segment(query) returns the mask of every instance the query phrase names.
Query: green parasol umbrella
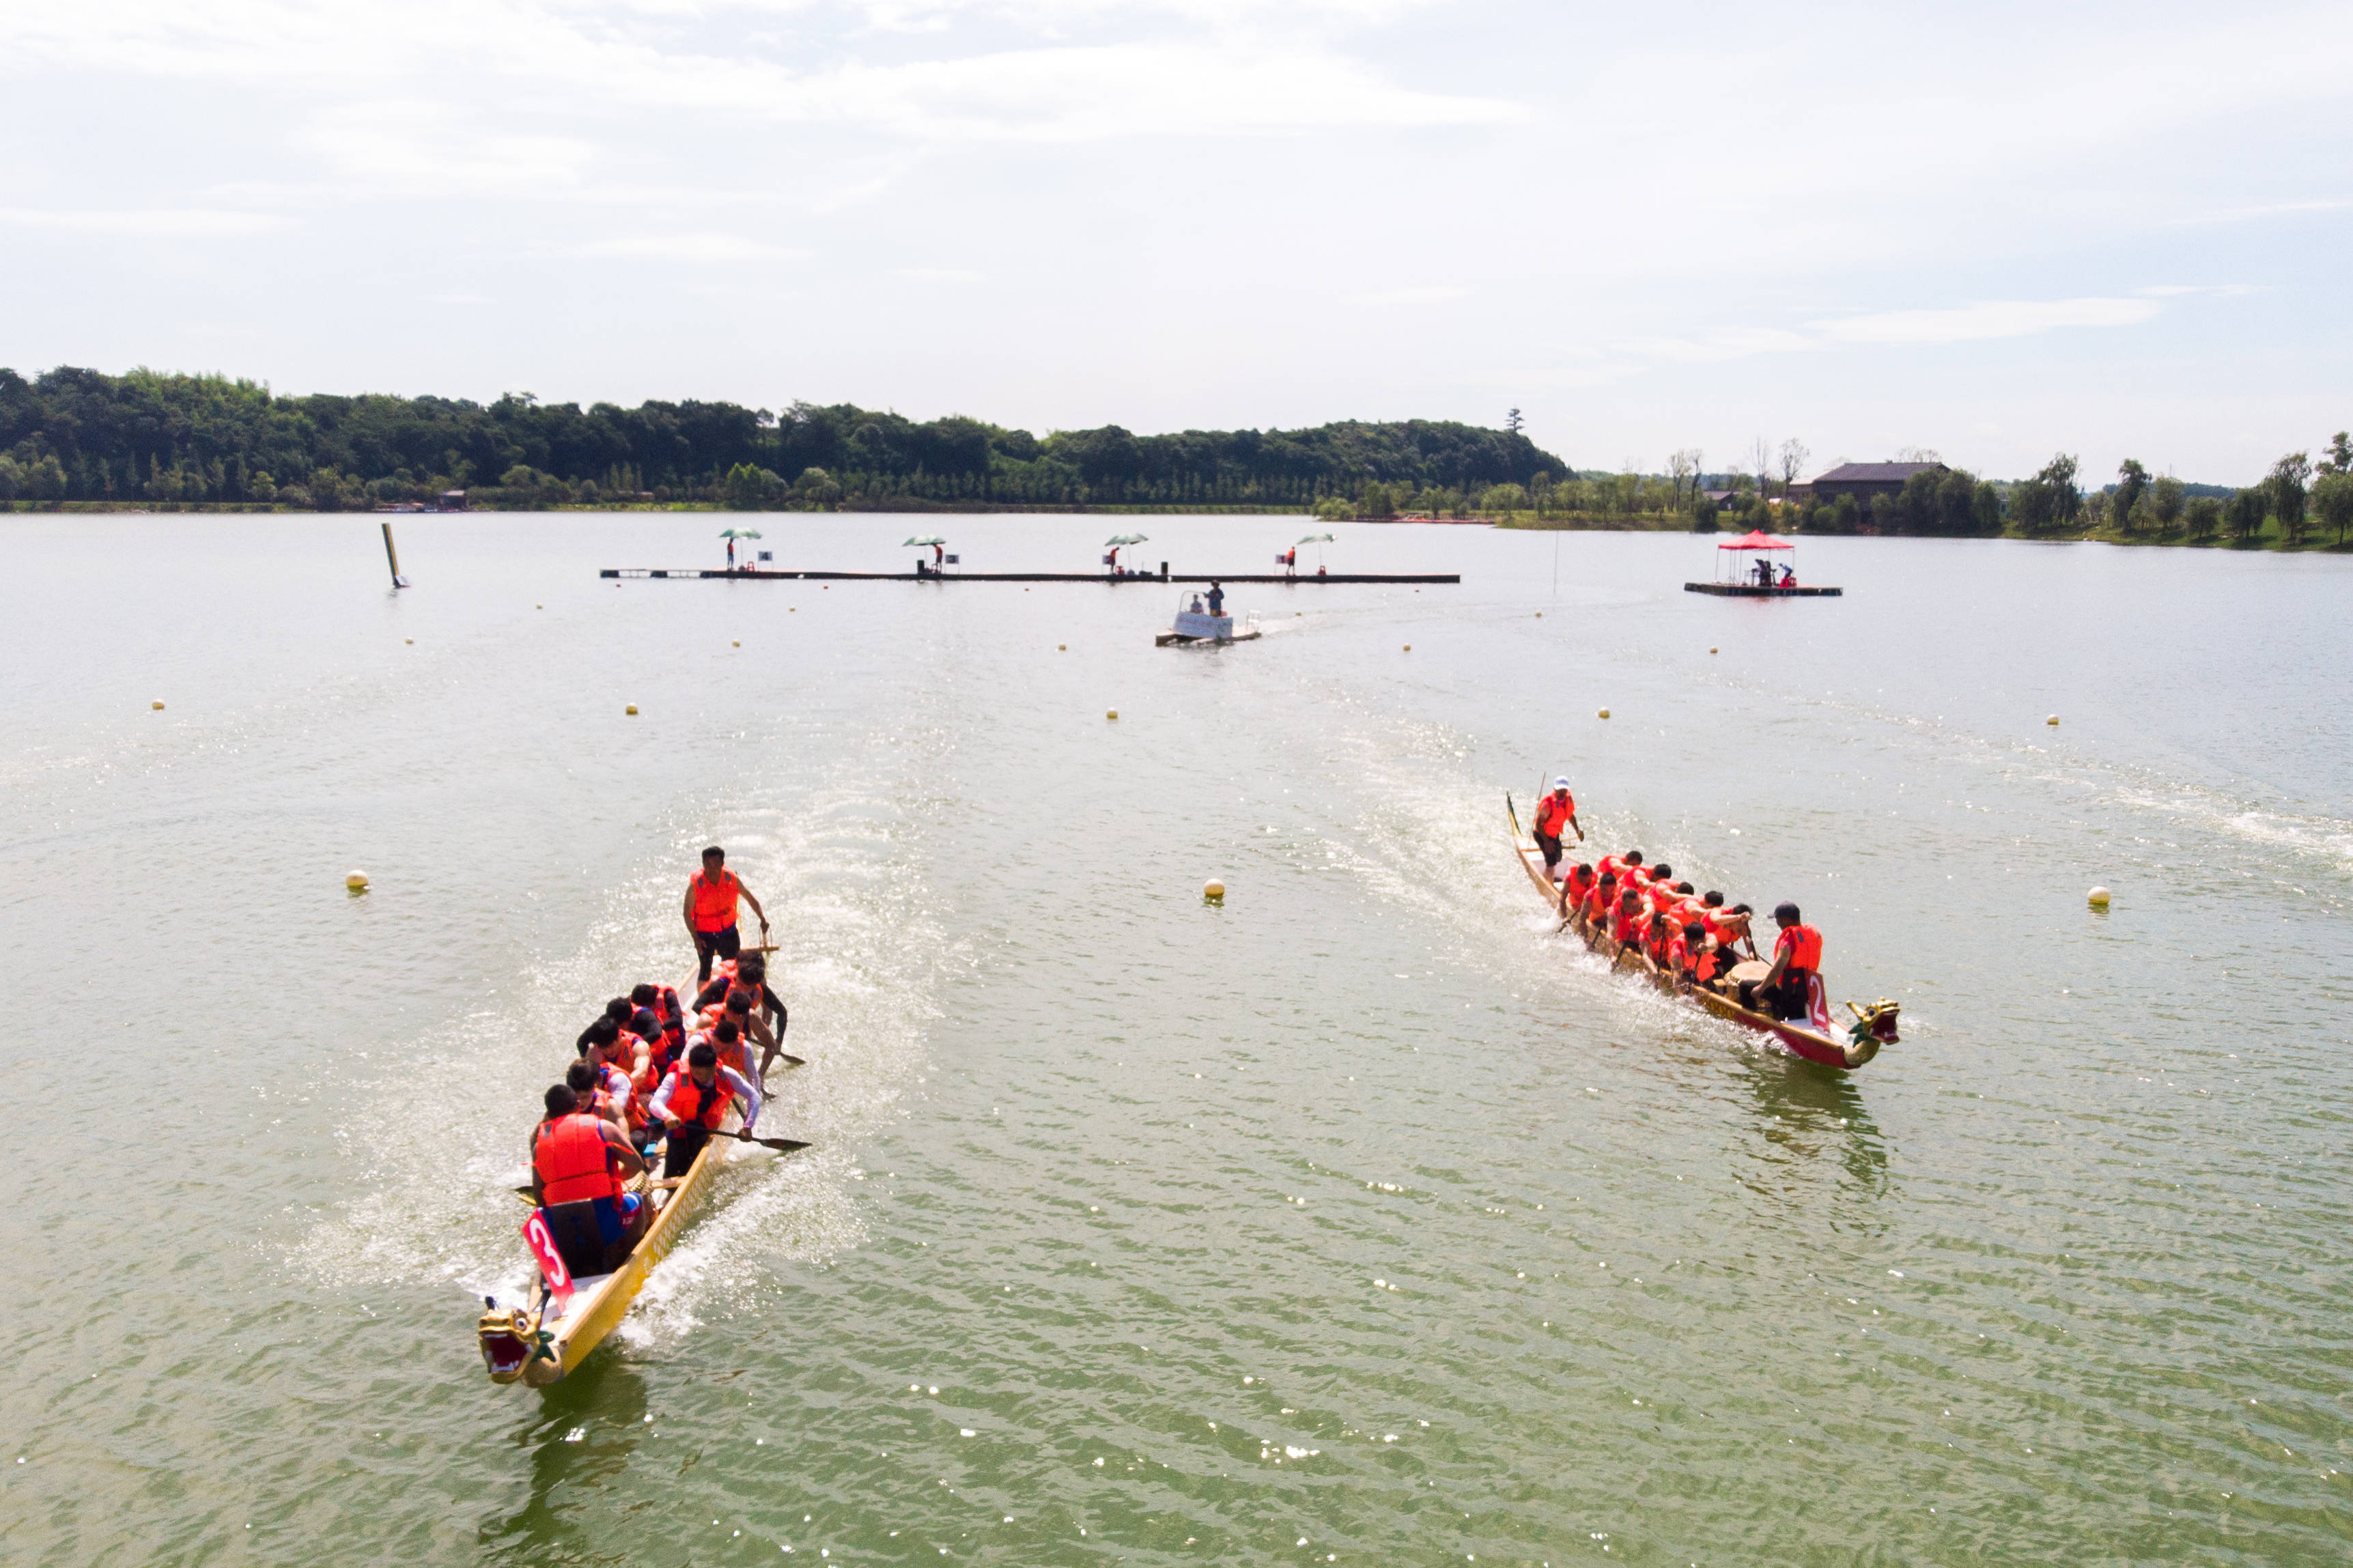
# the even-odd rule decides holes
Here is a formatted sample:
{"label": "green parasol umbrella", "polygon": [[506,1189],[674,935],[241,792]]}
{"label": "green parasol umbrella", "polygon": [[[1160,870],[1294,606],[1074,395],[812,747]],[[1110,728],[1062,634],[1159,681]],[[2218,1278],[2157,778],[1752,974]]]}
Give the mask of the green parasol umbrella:
{"label": "green parasol umbrella", "polygon": [[1106,547],[1123,547],[1148,542],[1148,537],[1138,533],[1115,535],[1105,542]]}
{"label": "green parasol umbrella", "polygon": [[943,546],[948,542],[941,535],[924,535],[911,538],[904,542],[902,547],[922,547]]}
{"label": "green parasol umbrella", "polygon": [[1295,542],[1299,544],[1330,542],[1336,542],[1335,535],[1328,532],[1303,537]]}
{"label": "green parasol umbrella", "polygon": [[721,531],[718,537],[724,539],[737,538],[758,539],[765,536],[758,530],[741,530],[730,528]]}

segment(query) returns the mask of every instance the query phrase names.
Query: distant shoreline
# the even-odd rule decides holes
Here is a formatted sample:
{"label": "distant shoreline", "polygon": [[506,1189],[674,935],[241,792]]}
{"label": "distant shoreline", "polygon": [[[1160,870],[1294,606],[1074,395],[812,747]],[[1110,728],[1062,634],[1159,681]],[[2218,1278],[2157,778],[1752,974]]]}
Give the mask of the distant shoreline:
{"label": "distant shoreline", "polygon": [[[1306,506],[1141,504],[941,502],[911,498],[904,500],[838,502],[829,506],[744,510],[712,501],[546,503],[534,506],[488,505],[450,510],[297,508],[276,503],[169,501],[133,506],[104,501],[0,500],[0,515],[67,514],[95,516],[265,514],[378,518],[489,516],[527,513],[695,513],[745,516],[843,515],[1128,515],[1284,516],[1313,518],[1314,509]],[[2036,535],[2009,531],[1990,535],[1810,534],[1792,530],[1778,535],[1798,541],[1841,538],[1921,538],[2049,543],[2101,543],[2129,547],[2175,547],[2252,552],[2353,554],[2353,543],[2314,539],[2295,546],[2283,543],[2272,525],[2256,539],[2121,536],[2110,531],[2053,531]],[[1531,512],[1439,518],[1360,517],[1320,519],[1324,522],[1483,527],[1514,531],[1678,534],[1703,540],[1713,536],[1693,531],[1686,519],[1535,520]]]}

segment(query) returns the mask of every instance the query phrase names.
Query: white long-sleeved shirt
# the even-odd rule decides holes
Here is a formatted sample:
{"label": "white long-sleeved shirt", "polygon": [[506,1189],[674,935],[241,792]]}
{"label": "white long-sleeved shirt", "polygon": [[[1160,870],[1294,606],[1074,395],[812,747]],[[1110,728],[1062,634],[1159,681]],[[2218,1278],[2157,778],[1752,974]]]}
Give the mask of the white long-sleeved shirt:
{"label": "white long-sleeved shirt", "polygon": [[[714,1069],[716,1080],[747,1106],[742,1125],[746,1132],[754,1130],[762,1108],[763,1100],[757,1087],[733,1069],[723,1066]],[[677,1069],[662,1082],[649,1105],[649,1113],[656,1121],[662,1121],[669,1113],[669,1103],[673,1087],[684,1074],[683,1069]]]}

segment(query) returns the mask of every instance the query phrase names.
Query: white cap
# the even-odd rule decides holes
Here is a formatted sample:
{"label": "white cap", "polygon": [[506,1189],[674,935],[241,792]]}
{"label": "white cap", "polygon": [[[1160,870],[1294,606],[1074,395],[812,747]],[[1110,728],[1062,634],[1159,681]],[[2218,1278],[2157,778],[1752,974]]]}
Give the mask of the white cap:
{"label": "white cap", "polygon": [[1569,780],[1565,776],[1558,776],[1554,781],[1554,788],[1560,790],[1567,790],[1570,786]]}

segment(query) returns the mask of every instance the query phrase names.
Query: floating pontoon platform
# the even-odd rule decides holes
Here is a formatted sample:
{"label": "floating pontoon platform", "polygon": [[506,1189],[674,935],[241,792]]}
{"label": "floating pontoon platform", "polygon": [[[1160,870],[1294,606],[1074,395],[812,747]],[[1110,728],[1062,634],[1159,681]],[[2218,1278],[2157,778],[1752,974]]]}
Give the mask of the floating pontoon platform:
{"label": "floating pontoon platform", "polygon": [[1835,586],[1806,586],[1802,585],[1765,587],[1750,584],[1686,582],[1684,591],[1712,595],[1769,598],[1805,596],[1842,596],[1842,588]]}
{"label": "floating pontoon platform", "polygon": [[952,582],[1136,584],[1258,584],[1291,585],[1390,584],[1460,584],[1460,574],[1335,574],[1318,575],[1249,574],[1124,574],[1055,573],[896,573],[785,570],[608,568],[600,570],[600,578],[643,578],[681,580]]}

